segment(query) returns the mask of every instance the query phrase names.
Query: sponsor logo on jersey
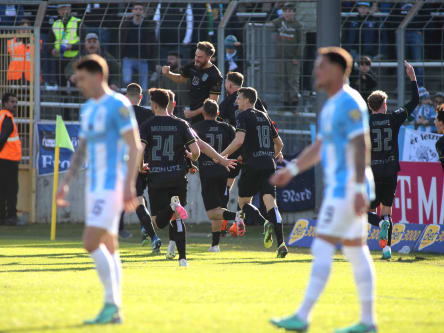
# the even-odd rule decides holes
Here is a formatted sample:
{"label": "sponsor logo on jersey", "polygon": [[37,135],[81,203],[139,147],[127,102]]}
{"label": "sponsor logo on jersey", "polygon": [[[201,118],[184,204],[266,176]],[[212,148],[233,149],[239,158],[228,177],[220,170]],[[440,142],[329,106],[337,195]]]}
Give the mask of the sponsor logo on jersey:
{"label": "sponsor logo on jersey", "polygon": [[289,239],[289,244],[292,244],[303,238],[306,232],[307,228],[309,224],[309,221],[305,219],[299,219],[295,224],[292,230],[291,235]]}
{"label": "sponsor logo on jersey", "polygon": [[192,83],[193,86],[198,86],[200,81],[198,76],[193,76]]}
{"label": "sponsor logo on jersey", "polygon": [[434,244],[436,241],[439,233],[440,227],[439,225],[428,225],[424,231],[423,234],[418,250],[421,250],[429,246]]}

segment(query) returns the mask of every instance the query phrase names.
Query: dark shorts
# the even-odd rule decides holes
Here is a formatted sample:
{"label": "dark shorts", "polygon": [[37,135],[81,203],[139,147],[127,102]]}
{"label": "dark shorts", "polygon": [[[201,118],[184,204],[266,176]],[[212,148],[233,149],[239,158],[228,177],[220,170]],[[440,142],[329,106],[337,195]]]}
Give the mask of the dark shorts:
{"label": "dark shorts", "polygon": [[256,193],[267,194],[271,194],[275,199],[276,195],[276,187],[269,183],[269,179],[276,169],[257,169],[245,166],[243,166],[240,177],[238,182],[239,190],[239,197],[253,197]]}
{"label": "dark shorts", "polygon": [[144,192],[147,187],[148,183],[147,175],[139,173],[136,180],[136,192],[138,197],[141,196],[143,196]]}
{"label": "dark shorts", "polygon": [[230,169],[229,173],[228,178],[232,179],[235,178],[239,175],[240,171],[241,171],[242,165],[238,163],[235,168],[236,169]]}
{"label": "dark shorts", "polygon": [[206,211],[208,211],[219,207],[226,208],[227,200],[226,201],[227,189],[227,177],[211,178],[201,178],[201,182],[202,196],[204,204]]}
{"label": "dark shorts", "polygon": [[164,187],[166,188],[158,187],[154,188],[148,184],[148,190],[150,206],[151,214],[153,216],[157,216],[158,213],[170,205],[171,201],[171,197],[178,196],[180,200],[181,205],[184,206],[187,204],[187,181],[185,180],[176,186],[172,187]]}
{"label": "dark shorts", "polygon": [[395,196],[397,185],[397,174],[392,177],[387,177],[375,178],[375,192],[376,196],[375,200],[371,202],[371,209],[375,209],[381,204],[385,206],[391,207]]}

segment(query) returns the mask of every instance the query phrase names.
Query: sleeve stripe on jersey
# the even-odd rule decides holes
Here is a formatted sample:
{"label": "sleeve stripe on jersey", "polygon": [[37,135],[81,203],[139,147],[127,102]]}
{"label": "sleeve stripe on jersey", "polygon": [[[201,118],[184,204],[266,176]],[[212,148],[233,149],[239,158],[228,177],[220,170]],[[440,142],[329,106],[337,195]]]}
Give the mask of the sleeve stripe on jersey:
{"label": "sleeve stripe on jersey", "polygon": [[359,135],[366,133],[369,130],[364,128],[360,128],[348,134],[348,139],[352,139],[358,136]]}
{"label": "sleeve stripe on jersey", "polygon": [[211,94],[220,95],[221,94],[220,90],[219,92],[210,91],[209,93]]}
{"label": "sleeve stripe on jersey", "polygon": [[186,143],[185,144],[185,145],[189,145],[196,142],[196,139],[194,138],[192,139]]}
{"label": "sleeve stripe on jersey", "polygon": [[246,130],[238,128],[236,128],[236,133],[238,131],[246,133]]}
{"label": "sleeve stripe on jersey", "polygon": [[128,125],[121,128],[120,130],[120,134],[122,134],[128,131],[130,131],[134,129],[134,127],[132,123],[128,124]]}
{"label": "sleeve stripe on jersey", "polygon": [[146,143],[144,144],[148,145],[148,141],[143,139],[141,139],[141,142]]}

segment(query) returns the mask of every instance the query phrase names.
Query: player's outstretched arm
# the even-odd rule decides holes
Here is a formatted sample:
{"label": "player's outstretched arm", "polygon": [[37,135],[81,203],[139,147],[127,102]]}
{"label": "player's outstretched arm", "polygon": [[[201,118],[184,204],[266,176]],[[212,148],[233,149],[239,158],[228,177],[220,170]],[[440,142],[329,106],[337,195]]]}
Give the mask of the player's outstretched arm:
{"label": "player's outstretched arm", "polygon": [[220,164],[226,168],[229,172],[229,169],[234,169],[236,166],[236,160],[228,159],[224,157],[220,154],[210,145],[204,141],[199,138],[197,142],[201,151],[215,162]]}
{"label": "player's outstretched arm", "polygon": [[130,212],[135,210],[137,206],[138,202],[136,196],[135,183],[140,166],[142,162],[143,148],[140,140],[139,131],[136,129],[132,129],[127,131],[122,135],[129,148],[129,156],[127,164],[127,170],[128,170],[124,186],[124,205],[125,211]]}
{"label": "player's outstretched arm", "polygon": [[413,112],[419,103],[419,93],[415,72],[413,66],[411,65],[406,61],[405,60],[405,65],[406,73],[409,78],[411,82],[411,100],[406,104],[404,108],[405,108],[408,114],[409,117],[412,112]]}
{"label": "player's outstretched arm", "polygon": [[368,133],[364,133],[356,136],[350,142],[353,150],[355,171],[356,177],[356,183],[354,204],[355,214],[360,215],[365,214],[368,210],[368,198],[366,192],[365,175],[365,171],[370,162],[370,138]]}
{"label": "player's outstretched arm", "polygon": [[190,151],[190,155],[189,157],[192,161],[196,161],[199,158],[200,154],[200,148],[198,143],[196,142],[195,142],[188,146],[188,147]]}
{"label": "player's outstretched arm", "polygon": [[315,165],[320,161],[320,151],[322,143],[321,139],[317,139],[315,143],[304,149],[298,158],[288,163],[286,167],[278,170],[270,179],[271,184],[275,185],[279,187],[283,187],[287,185],[291,180],[295,176],[300,173],[309,169]]}
{"label": "player's outstretched arm", "polygon": [[282,150],[284,145],[282,140],[279,135],[277,137],[273,139],[274,145],[275,156],[276,158],[280,155],[281,155]]}
{"label": "player's outstretched arm", "polygon": [[237,130],[235,137],[228,147],[220,154],[223,156],[228,156],[232,155],[235,152],[243,145],[245,138],[245,132]]}
{"label": "player's outstretched arm", "polygon": [[183,84],[185,84],[188,80],[188,79],[179,74],[174,73],[170,71],[170,66],[163,66],[162,69],[162,74],[167,77],[172,81],[176,83]]}
{"label": "player's outstretched arm", "polygon": [[81,138],[78,144],[77,149],[74,153],[71,159],[70,167],[67,172],[62,181],[56,195],[56,202],[58,206],[67,206],[68,202],[64,199],[69,191],[69,185],[74,177],[75,177],[78,171],[83,164],[85,159],[86,153],[86,139]]}

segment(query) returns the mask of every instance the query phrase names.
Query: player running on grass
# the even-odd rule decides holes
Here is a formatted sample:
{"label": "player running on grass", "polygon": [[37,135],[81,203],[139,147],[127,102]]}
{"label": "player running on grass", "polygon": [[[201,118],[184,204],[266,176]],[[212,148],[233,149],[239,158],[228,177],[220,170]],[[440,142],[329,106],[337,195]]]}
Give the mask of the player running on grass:
{"label": "player running on grass", "polygon": [[[371,112],[370,119],[370,133],[372,145],[371,156],[371,163],[372,169],[375,179],[375,185],[376,199],[371,202],[368,218],[370,224],[380,228],[380,236],[379,234],[380,245],[383,249],[382,259],[391,259],[391,246],[393,222],[391,218],[393,201],[396,192],[397,182],[397,173],[400,171],[398,145],[398,138],[400,127],[415,109],[419,101],[419,95],[414,68],[405,60],[405,65],[406,73],[411,82],[411,99],[405,106],[398,109],[391,113],[387,113],[387,94],[382,91],[375,91],[368,97],[367,101]],[[377,215],[376,210],[381,204],[381,211],[380,216]]]}
{"label": "player running on grass", "polygon": [[[237,119],[236,137],[222,153],[223,156],[229,156],[242,147],[241,154],[243,158],[242,170],[239,180],[239,206],[245,214],[264,225],[264,246],[269,249],[273,243],[272,232],[276,233],[278,251],[277,258],[283,258],[287,255],[288,251],[284,241],[282,220],[276,202],[276,188],[269,183],[269,178],[276,170],[276,164],[275,159],[281,152],[283,145],[282,141],[268,116],[263,112],[253,109],[257,99],[257,93],[255,89],[247,87],[238,90],[237,104],[240,112]],[[252,203],[253,196],[258,192],[262,194],[267,212],[266,219]]]}
{"label": "player running on grass", "polygon": [[353,60],[348,52],[339,47],[327,47],[319,49],[314,72],[317,89],[326,91],[329,97],[322,110],[320,117],[319,134],[315,143],[303,151],[296,160],[288,163],[287,167],[280,170],[271,178],[271,182],[278,186],[285,186],[294,176],[312,167],[321,160],[323,166],[326,187],[317,225],[317,235],[311,247],[313,261],[310,279],[303,301],[296,313],[288,317],[280,319],[272,319],[271,323],[278,327],[301,332],[308,330],[311,310],[323,291],[329,277],[336,245],[342,242],[342,250],[346,258],[351,262],[361,304],[361,319],[359,323],[350,327],[335,332],[352,333],[376,332],[375,315],[374,265],[366,244],[367,226],[368,192],[373,182],[370,166],[370,150],[368,113],[366,104],[357,91],[349,87],[346,83],[352,68]]}
{"label": "player running on grass", "polygon": [[69,190],[69,185],[79,169],[83,164],[85,155],[89,156],[88,161],[86,195],[86,225],[83,237],[84,248],[88,251],[95,262],[96,268],[105,291],[105,303],[103,308],[96,318],[85,322],[85,324],[97,324],[118,323],[122,321],[120,312],[121,300],[121,263],[118,251],[118,228],[120,212],[124,209],[129,212],[134,211],[137,206],[135,183],[142,153],[138,129],[131,104],[126,97],[111,90],[108,86],[108,67],[106,61],[98,55],[90,55],[80,59],[76,64],[75,69],[76,85],[83,95],[89,99],[83,106],[81,110],[81,127],[78,147],[72,158],[71,166],[64,178],[57,193],[57,204],[62,207],[67,205],[65,198]]}
{"label": "player running on grass", "polygon": [[[211,159],[206,156],[199,157],[199,172],[201,183],[203,201],[208,217],[212,222],[212,243],[209,252],[220,252],[219,244],[222,227],[222,220],[234,220],[239,234],[241,237],[245,232],[245,227],[241,211],[235,212],[227,210],[226,191],[227,193],[227,181],[229,173],[226,169],[216,163]],[[204,120],[193,126],[198,136],[208,143],[219,153],[231,143],[235,136],[235,130],[231,125],[216,120],[219,112],[218,103],[208,98],[204,103],[203,107],[204,109],[203,114]]]}

